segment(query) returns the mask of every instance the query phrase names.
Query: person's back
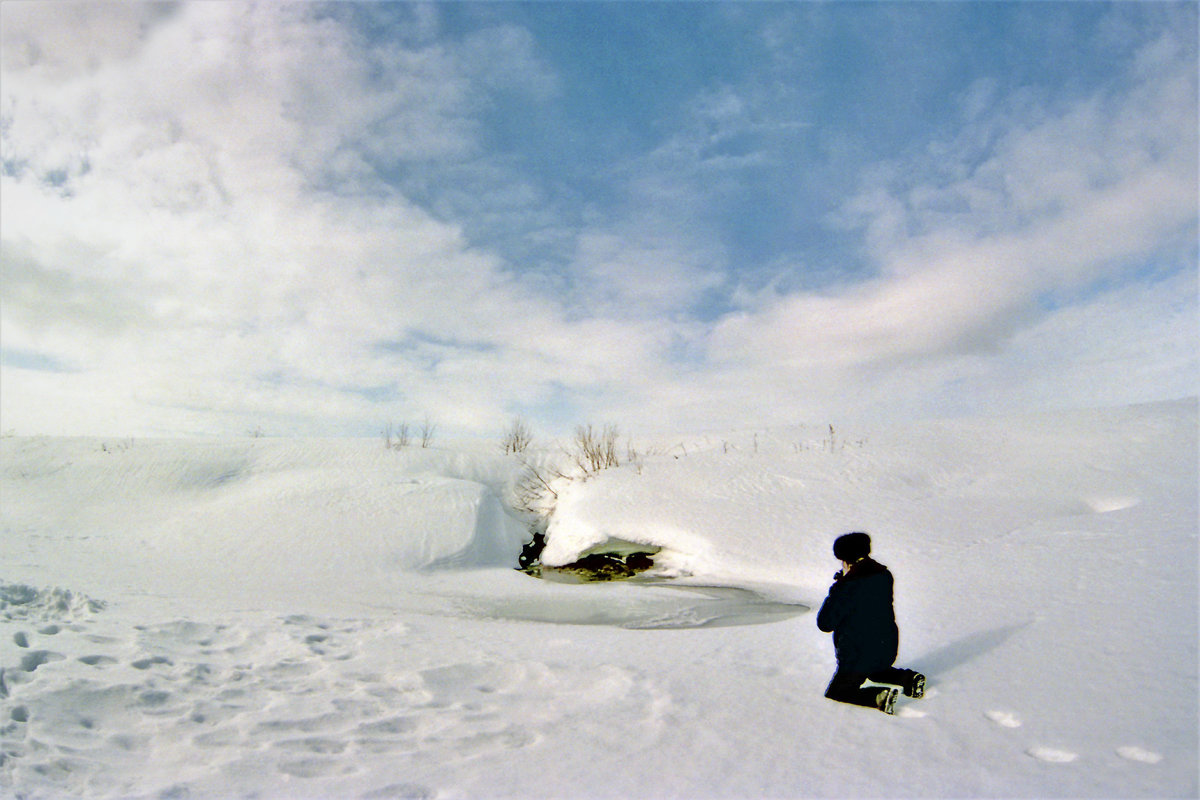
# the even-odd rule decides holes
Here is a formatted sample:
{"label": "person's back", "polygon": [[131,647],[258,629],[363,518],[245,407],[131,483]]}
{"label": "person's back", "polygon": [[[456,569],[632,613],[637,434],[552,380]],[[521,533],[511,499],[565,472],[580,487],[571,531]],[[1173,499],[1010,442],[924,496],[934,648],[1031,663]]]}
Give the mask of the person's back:
{"label": "person's back", "polygon": [[838,663],[862,672],[869,672],[889,666],[894,662],[898,651],[898,632],[893,609],[893,577],[886,567],[869,558],[862,558],[836,580],[818,614],[817,623],[821,631],[833,633]]}

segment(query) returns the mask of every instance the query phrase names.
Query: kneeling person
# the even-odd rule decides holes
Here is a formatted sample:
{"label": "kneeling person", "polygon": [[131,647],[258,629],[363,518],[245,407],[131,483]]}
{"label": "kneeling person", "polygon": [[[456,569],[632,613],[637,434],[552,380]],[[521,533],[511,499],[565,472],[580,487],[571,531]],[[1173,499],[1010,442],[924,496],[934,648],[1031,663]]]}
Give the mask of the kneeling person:
{"label": "kneeling person", "polygon": [[893,576],[887,568],[869,557],[871,546],[869,534],[857,532],[838,537],[833,544],[834,556],[842,562],[842,570],[838,572],[817,617],[818,629],[832,634],[837,658],[837,669],[824,695],[833,700],[879,709],[892,715],[899,690],[891,688],[863,687],[866,682],[900,687],[906,696],[920,698],[924,695],[925,677],[918,672],[893,666],[898,653],[898,633],[893,604]]}

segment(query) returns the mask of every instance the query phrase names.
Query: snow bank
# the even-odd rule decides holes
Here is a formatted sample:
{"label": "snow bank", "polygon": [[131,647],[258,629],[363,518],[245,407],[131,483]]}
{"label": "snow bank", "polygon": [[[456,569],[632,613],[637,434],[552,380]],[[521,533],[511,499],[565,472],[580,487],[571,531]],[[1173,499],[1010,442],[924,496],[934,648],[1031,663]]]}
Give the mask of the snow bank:
{"label": "snow bank", "polygon": [[500,500],[515,467],[504,458],[425,450],[390,451],[368,441],[133,441],[114,446],[96,440],[3,440],[5,526],[12,531],[49,526],[60,534],[55,546],[68,550],[59,556],[41,549],[38,537],[25,540],[26,559],[35,563],[56,562],[58,574],[45,579],[61,581],[65,565],[75,586],[100,587],[100,591],[209,595],[361,594],[368,585],[390,585],[407,573],[445,568],[469,569],[514,564],[527,531]]}
{"label": "snow bank", "polygon": [[873,531],[885,557],[907,560],[954,542],[978,541],[1018,528],[1032,516],[1068,527],[1101,522],[1106,514],[1146,514],[1196,497],[1188,477],[1196,472],[1194,401],[1135,409],[1051,414],[1031,418],[929,423],[889,429],[838,431],[831,440],[827,427],[729,433],[657,448],[669,453],[603,472],[563,488],[548,530],[543,562],[559,566],[623,540],[663,549],[656,559],[664,574],[737,584],[760,582],[806,587],[815,596],[823,591],[833,570],[828,549],[834,535],[853,530]]}

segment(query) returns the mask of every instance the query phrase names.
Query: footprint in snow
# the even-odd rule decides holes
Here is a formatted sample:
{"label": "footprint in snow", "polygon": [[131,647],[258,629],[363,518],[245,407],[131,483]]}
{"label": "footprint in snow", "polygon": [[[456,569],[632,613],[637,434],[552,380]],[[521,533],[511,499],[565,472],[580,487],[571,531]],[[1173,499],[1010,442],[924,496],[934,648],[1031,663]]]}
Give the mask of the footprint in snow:
{"label": "footprint in snow", "polygon": [[1105,514],[1124,510],[1139,505],[1141,501],[1140,497],[1128,495],[1093,495],[1083,499],[1083,503],[1091,511],[1098,514]]}
{"label": "footprint in snow", "polygon": [[65,660],[66,656],[56,652],[44,650],[35,650],[22,657],[20,664],[20,669],[27,673],[33,673],[41,666],[48,663]]}
{"label": "footprint in snow", "polygon": [[1036,746],[1027,750],[1026,753],[1032,757],[1045,763],[1053,763],[1060,764],[1073,762],[1078,758],[1078,754],[1071,751],[1055,748]]}
{"label": "footprint in snow", "polygon": [[110,666],[118,663],[117,659],[106,655],[98,654],[79,657],[77,660],[85,665],[100,668]]}
{"label": "footprint in snow", "polygon": [[309,779],[351,774],[358,771],[358,767],[352,763],[348,764],[330,759],[310,758],[293,761],[283,762],[277,765],[277,770],[282,774],[289,777]]}
{"label": "footprint in snow", "polygon": [[1138,746],[1124,746],[1117,748],[1116,752],[1119,756],[1128,760],[1148,764],[1157,764],[1163,759],[1162,755],[1156,752],[1148,750]]}
{"label": "footprint in snow", "polygon": [[173,662],[168,657],[155,655],[155,656],[148,657],[136,660],[131,663],[131,666],[137,670],[144,671],[151,669],[152,667],[161,665],[168,666],[173,666]]}
{"label": "footprint in snow", "polygon": [[1013,729],[1021,726],[1022,722],[1020,718],[1012,712],[1000,710],[992,710],[985,712],[985,716],[994,723],[1002,727]]}
{"label": "footprint in snow", "polygon": [[361,796],[362,800],[432,800],[438,793],[434,790],[419,784],[407,783],[393,784],[366,793]]}
{"label": "footprint in snow", "polygon": [[[1027,755],[1045,763],[1069,763],[1079,758],[1076,753],[1061,749],[1039,746],[1034,746],[1025,751]],[[1011,729],[1021,727],[1022,721],[1015,713],[1003,710],[990,710],[984,713],[987,718],[1000,727]]]}

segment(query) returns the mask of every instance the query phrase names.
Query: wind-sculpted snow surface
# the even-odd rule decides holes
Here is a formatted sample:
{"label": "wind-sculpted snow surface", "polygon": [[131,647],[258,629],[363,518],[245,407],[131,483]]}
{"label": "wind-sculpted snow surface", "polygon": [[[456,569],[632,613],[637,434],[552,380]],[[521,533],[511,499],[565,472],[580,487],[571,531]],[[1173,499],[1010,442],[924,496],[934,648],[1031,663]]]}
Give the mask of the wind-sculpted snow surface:
{"label": "wind-sculpted snow surface", "polygon": [[[647,442],[653,455],[562,489],[545,554],[564,563],[607,544],[657,548],[654,571],[632,581],[577,585],[535,580],[514,570],[525,528],[505,506],[522,465],[489,449],[385,451],[376,441],[131,442],[11,438],[0,440],[3,545],[0,549],[0,796],[30,798],[272,798],[1037,796],[1054,798],[1197,795],[1197,413],[1194,401],[1121,410],[839,432],[830,442],[827,425]],[[834,536],[855,528],[873,533],[877,557],[894,571],[903,663],[930,676],[924,700],[902,699],[895,717],[834,703],[821,696],[834,666],[831,643],[811,619],[836,567],[828,548]]]}

